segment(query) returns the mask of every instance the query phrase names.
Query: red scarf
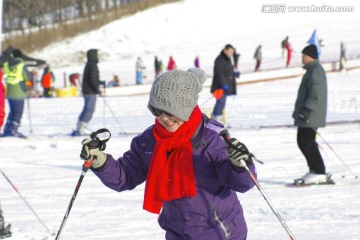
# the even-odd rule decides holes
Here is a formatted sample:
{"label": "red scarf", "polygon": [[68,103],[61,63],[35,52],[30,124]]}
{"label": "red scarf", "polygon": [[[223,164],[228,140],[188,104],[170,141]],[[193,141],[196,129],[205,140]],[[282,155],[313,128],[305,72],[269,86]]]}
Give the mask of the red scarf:
{"label": "red scarf", "polygon": [[[202,119],[202,114],[198,106],[196,106],[191,115],[188,121],[183,123],[175,132],[168,132],[156,119],[153,131],[156,140],[156,144],[154,149],[147,176],[145,190],[143,208],[148,211],[159,214],[162,206],[162,201],[168,201],[185,197],[195,196],[196,192],[196,187],[193,163],[191,138],[197,129]],[[170,152],[169,156],[166,154]]]}

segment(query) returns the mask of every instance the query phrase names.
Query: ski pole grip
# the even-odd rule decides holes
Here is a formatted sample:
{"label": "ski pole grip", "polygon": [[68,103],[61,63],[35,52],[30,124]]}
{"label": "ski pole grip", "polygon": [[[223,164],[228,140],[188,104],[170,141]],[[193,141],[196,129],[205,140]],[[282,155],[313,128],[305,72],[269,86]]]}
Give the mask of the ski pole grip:
{"label": "ski pole grip", "polygon": [[229,143],[230,137],[230,136],[227,130],[224,130],[219,133],[219,134],[225,141],[225,142]]}
{"label": "ski pole grip", "polygon": [[[231,138],[227,130],[224,130],[222,131],[218,134],[222,137],[223,137],[224,140],[228,145],[229,146],[234,149],[238,151],[243,152],[243,150],[238,148],[238,147],[233,144],[230,140]],[[249,154],[250,154],[246,148],[246,152],[244,153]]]}
{"label": "ski pole grip", "polygon": [[84,162],[83,167],[88,169],[89,167],[90,169],[93,159],[92,159],[88,161],[86,161]]}

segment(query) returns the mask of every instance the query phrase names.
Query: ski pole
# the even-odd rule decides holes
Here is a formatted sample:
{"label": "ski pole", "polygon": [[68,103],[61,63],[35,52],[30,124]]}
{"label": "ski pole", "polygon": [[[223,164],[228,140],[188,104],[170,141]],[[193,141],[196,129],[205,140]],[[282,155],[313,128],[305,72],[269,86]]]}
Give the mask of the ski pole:
{"label": "ski pole", "polygon": [[318,144],[319,148],[321,151],[321,153],[325,155],[326,159],[327,159],[332,162],[334,161],[328,156],[328,155],[325,151],[323,147],[321,146],[323,145]]}
{"label": "ski pole", "polygon": [[31,136],[33,132],[32,127],[31,114],[30,110],[31,112],[30,107],[30,97],[29,95],[26,99],[28,112],[29,123],[30,131]]}
{"label": "ski pole", "polygon": [[241,160],[243,165],[245,166],[245,169],[248,174],[253,181],[260,192],[265,200],[268,204],[279,221],[282,225],[285,230],[288,234],[291,240],[295,240],[295,237],[283,219],[279,213],[275,208],[275,207],[272,203],[269,198],[264,191],[259,183],[249,169],[244,161],[245,160]]}
{"label": "ski pole", "polygon": [[[358,177],[350,168],[337,153],[331,146],[322,136],[317,130],[318,129],[313,128],[313,129],[316,133],[322,140],[332,151],[335,155],[349,171],[355,178],[356,180]],[[343,178],[346,176],[344,175],[341,177]]]}
{"label": "ski pole", "polygon": [[263,165],[264,163],[264,162],[256,158],[254,154],[252,153],[250,153],[250,157],[252,157],[252,159]]}
{"label": "ski pole", "polygon": [[212,96],[207,99],[201,104],[198,106],[203,106],[204,105],[208,102],[214,97]]}
{"label": "ski pole", "polygon": [[21,194],[14,184],[13,184],[3,171],[0,168],[0,170],[2,174],[9,183],[18,194],[20,197],[24,202],[27,206],[32,212],[38,220],[43,226],[50,235],[51,233],[50,231],[44,223],[36,213],[29,203],[26,200]]}
{"label": "ski pole", "polygon": [[105,99],[103,96],[103,125],[105,128],[106,124],[106,108],[105,103]]}
{"label": "ski pole", "polygon": [[114,119],[123,132],[125,132],[123,128],[122,129],[121,125],[115,115],[107,102],[105,98],[105,96],[103,96],[103,99],[106,106],[108,108]]}
{"label": "ski pole", "polygon": [[[91,159],[83,163],[82,170],[82,172],[79,179],[71,199],[63,219],[59,229],[55,238],[55,240],[61,239],[60,238],[60,236],[67,220],[74,202],[83,180],[86,173],[91,166],[93,159]],[[109,130],[104,128],[102,128],[91,134],[90,137],[92,140],[86,145],[90,148],[88,149],[98,148],[102,151],[105,150],[106,146],[106,142],[110,139],[111,135]],[[96,135],[100,134],[105,133],[109,133],[109,137],[102,140]]]}
{"label": "ski pole", "polygon": [[66,212],[63,219],[60,227],[56,236],[55,240],[60,239],[60,236],[67,220],[76,197],[79,190],[84,177],[87,171],[90,167],[92,162],[92,160],[91,160],[84,163],[82,168],[82,172],[77,184],[74,192],[71,199]]}
{"label": "ski pole", "polygon": [[[293,234],[275,207],[272,203],[259,183],[246,164],[244,160],[241,160],[243,166],[250,177],[255,184],[258,189],[265,200],[270,207],[273,212],[285,230],[288,234],[291,240],[295,240],[295,238]],[[220,136],[222,136],[227,144],[231,147],[235,149],[237,149],[229,140],[230,138],[226,131],[222,131],[220,134]]]}

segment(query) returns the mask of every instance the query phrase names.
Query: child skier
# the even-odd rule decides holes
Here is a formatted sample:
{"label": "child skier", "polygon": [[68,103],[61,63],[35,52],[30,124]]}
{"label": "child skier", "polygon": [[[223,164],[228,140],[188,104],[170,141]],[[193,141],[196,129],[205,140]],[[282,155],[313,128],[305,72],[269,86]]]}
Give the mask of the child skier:
{"label": "child skier", "polygon": [[159,215],[158,221],[160,226],[166,231],[165,238],[169,240],[183,239],[212,240],[232,239],[245,240],[247,236],[247,228],[241,205],[237,196],[236,192],[243,193],[251,189],[254,185],[244,168],[246,163],[255,177],[255,167],[244,144],[233,138],[229,140],[236,149],[230,148],[219,134],[224,130],[222,124],[203,115],[197,104],[202,85],[206,78],[205,72],[199,69],[193,68],[187,71],[175,70],[163,73],[153,83],[149,98],[148,108],[156,118],[154,124],[132,140],[130,150],[117,160],[111,155],[103,152],[97,148],[89,147],[91,139],[83,139],[82,144],[81,158],[87,161],[93,159],[91,169],[107,187],[120,192],[132,189],[146,181],[143,208],[148,211]]}

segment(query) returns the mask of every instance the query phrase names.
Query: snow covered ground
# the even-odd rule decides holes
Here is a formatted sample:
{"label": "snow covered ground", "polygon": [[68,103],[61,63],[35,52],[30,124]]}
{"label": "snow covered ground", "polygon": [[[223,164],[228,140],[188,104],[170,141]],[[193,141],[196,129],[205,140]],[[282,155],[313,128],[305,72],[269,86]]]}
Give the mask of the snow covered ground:
{"label": "snow covered ground", "polygon": [[[355,240],[360,239],[360,189],[360,182],[347,170],[347,165],[355,175],[360,173],[359,155],[360,135],[360,124],[331,125],[319,131],[321,135],[339,155],[342,161],[337,158],[329,147],[318,137],[328,171],[333,174],[336,185],[301,188],[286,188],[284,184],[302,175],[307,171],[305,161],[296,144],[296,128],[282,128],[251,130],[239,130],[231,131],[232,135],[242,140],[256,156],[260,160],[265,161],[264,165],[257,164],[259,182],[298,240],[336,240],[340,239]],[[41,137],[32,137],[28,140],[14,139],[1,139],[0,149],[1,155],[1,168],[52,232],[57,233],[81,172],[82,161],[78,158],[82,137],[59,137],[55,138]],[[144,184],[132,191],[118,193],[104,187],[90,170],[86,175],[62,234],[62,239],[142,239],[147,240],[164,239],[164,234],[157,224],[157,216],[142,210]],[[13,240],[42,239],[46,237],[46,230],[4,178],[0,176],[1,203],[6,221],[13,225]],[[278,239],[290,239],[256,188],[245,194],[237,194],[244,208],[249,230],[249,239],[259,240]],[[132,135],[115,135],[108,144],[106,152],[118,157],[128,148]]]}
{"label": "snow covered ground", "polygon": [[[323,50],[324,58],[337,59],[341,39],[348,42],[350,46],[357,46],[360,36],[356,33],[360,26],[359,16],[360,2],[346,1],[341,4],[355,6],[355,13],[299,13],[269,14],[261,13],[261,6],[268,2],[242,3],[237,0],[187,0],[179,3],[169,4],[140,13],[74,39],[54,44],[37,53],[35,57],[43,57],[49,61],[59,76],[65,71],[82,71],[84,58],[74,58],[90,47],[98,47],[103,53],[103,61],[100,65],[101,70],[110,76],[113,71],[123,71],[131,82],[136,57],[141,54],[148,65],[150,77],[154,54],[158,54],[166,62],[168,55],[173,54],[181,70],[192,66],[194,56],[198,54],[207,73],[211,74],[212,63],[225,44],[229,42],[237,46],[242,54],[240,65],[245,71],[253,67],[252,54],[258,44],[263,44],[265,57],[278,60],[270,61],[263,67],[276,67],[285,60],[280,59],[280,41],[288,34],[295,48],[294,61],[300,64],[300,53],[315,27],[327,45]],[[296,144],[296,129],[292,127],[262,128],[270,117],[277,123],[291,124],[292,106],[301,77],[286,80],[237,87],[239,95],[228,100],[228,118],[234,125],[230,131],[233,136],[241,139],[264,165],[257,164],[259,182],[279,212],[298,240],[360,240],[360,180],[353,177],[360,174],[360,124],[356,122],[347,124],[332,124],[319,130],[326,143],[319,136],[318,139],[328,171],[332,173],[336,184],[329,186],[316,186],[304,188],[289,188],[284,185],[307,172],[305,160]],[[68,120],[74,111],[79,113],[81,99],[70,99],[65,107],[41,108],[50,102],[36,100],[32,106],[37,114],[32,114],[34,133],[28,140],[7,138],[0,139],[0,168],[18,189],[52,233],[57,233],[80,175],[82,162],[79,158],[82,137],[72,137],[64,136],[74,127],[76,118]],[[106,189],[90,170],[86,175],[60,239],[149,240],[164,239],[164,233],[157,224],[157,216],[142,210],[144,184],[131,191],[119,193]],[[0,173],[0,194],[1,206],[7,223],[12,223],[13,240],[30,240],[53,239],[10,185]],[[290,239],[258,190],[255,188],[247,193],[238,195],[243,207],[249,230],[248,240],[278,240]],[[328,74],[330,120],[344,119],[359,120],[360,103],[360,72],[356,70],[345,73]],[[106,152],[118,157],[127,150],[134,135],[119,135],[117,125],[107,119],[106,123],[113,135],[107,146]],[[42,136],[36,130],[37,123],[49,129],[56,127],[62,129],[64,134]],[[213,100],[206,102],[210,96],[208,89],[204,89],[199,102],[205,108],[213,106]],[[101,126],[101,110],[98,109],[91,126],[95,129]],[[25,111],[21,131],[29,134],[29,125]],[[147,101],[147,95],[131,99],[136,106]],[[140,116],[151,124],[153,116],[144,113]],[[127,109],[117,108],[116,112],[122,116],[126,115]],[[339,5],[335,0],[316,4]],[[110,97],[106,99],[113,108],[116,104]],[[271,115],[268,111],[274,108],[277,114]],[[316,3],[304,0],[303,5]],[[65,99],[51,99],[51,103]],[[45,114],[55,111],[56,115]],[[146,111],[146,105],[140,111]],[[255,122],[256,128],[250,127]]]}
{"label": "snow covered ground", "polygon": [[[306,163],[296,144],[296,129],[292,127],[274,128],[243,128],[239,127],[230,129],[231,135],[242,140],[264,165],[257,164],[259,181],[267,194],[296,237],[301,240],[336,240],[341,239],[356,240],[360,239],[360,180],[353,177],[360,173],[359,153],[360,135],[360,123],[351,123],[347,124],[332,124],[318,131],[326,142],[318,137],[319,142],[328,171],[332,173],[336,184],[329,186],[316,186],[304,188],[287,188],[285,184],[302,175],[307,171]],[[26,140],[20,139],[2,138],[0,142],[0,165],[2,170],[11,180],[40,217],[50,231],[56,233],[62,220],[81,172],[82,162],[79,158],[82,137],[68,137],[63,135],[54,137],[42,136],[31,136]],[[118,193],[104,187],[90,170],[86,175],[63,232],[62,239],[142,239],[146,240],[163,239],[164,234],[157,224],[157,216],[142,210],[144,184],[132,191]],[[6,221],[13,224],[13,240],[42,239],[48,236],[45,229],[6,180],[0,176],[0,198]],[[255,188],[246,194],[237,194],[244,208],[249,228],[249,239],[259,240],[280,239],[290,239],[258,190]],[[266,97],[258,100],[259,107],[264,105],[264,109],[258,108],[258,115],[266,114],[269,96],[275,96],[286,89],[296,91],[300,79],[293,79],[238,87],[239,92],[248,92],[247,97],[263,91]],[[358,99],[360,95],[360,84],[357,80],[359,75],[358,70],[346,73],[353,77],[338,79],[342,74],[329,74],[329,92],[344,91],[351,85],[351,96]],[[106,152],[118,157],[127,150],[133,135],[120,135],[113,131],[113,136],[107,145]],[[65,108],[62,115],[57,117],[66,121],[67,114],[72,108]],[[34,115],[33,122],[43,122],[42,115]],[[266,119],[259,118],[256,123],[265,125]],[[147,96],[135,98],[142,102],[146,102]],[[247,101],[239,96],[232,101]],[[153,118],[150,114],[146,117],[150,123]],[[63,126],[65,132],[73,126]],[[278,120],[283,121],[281,113]],[[336,156],[333,150],[339,155],[341,159]],[[108,129],[117,128],[111,125]],[[358,110],[353,115],[359,115]]]}

